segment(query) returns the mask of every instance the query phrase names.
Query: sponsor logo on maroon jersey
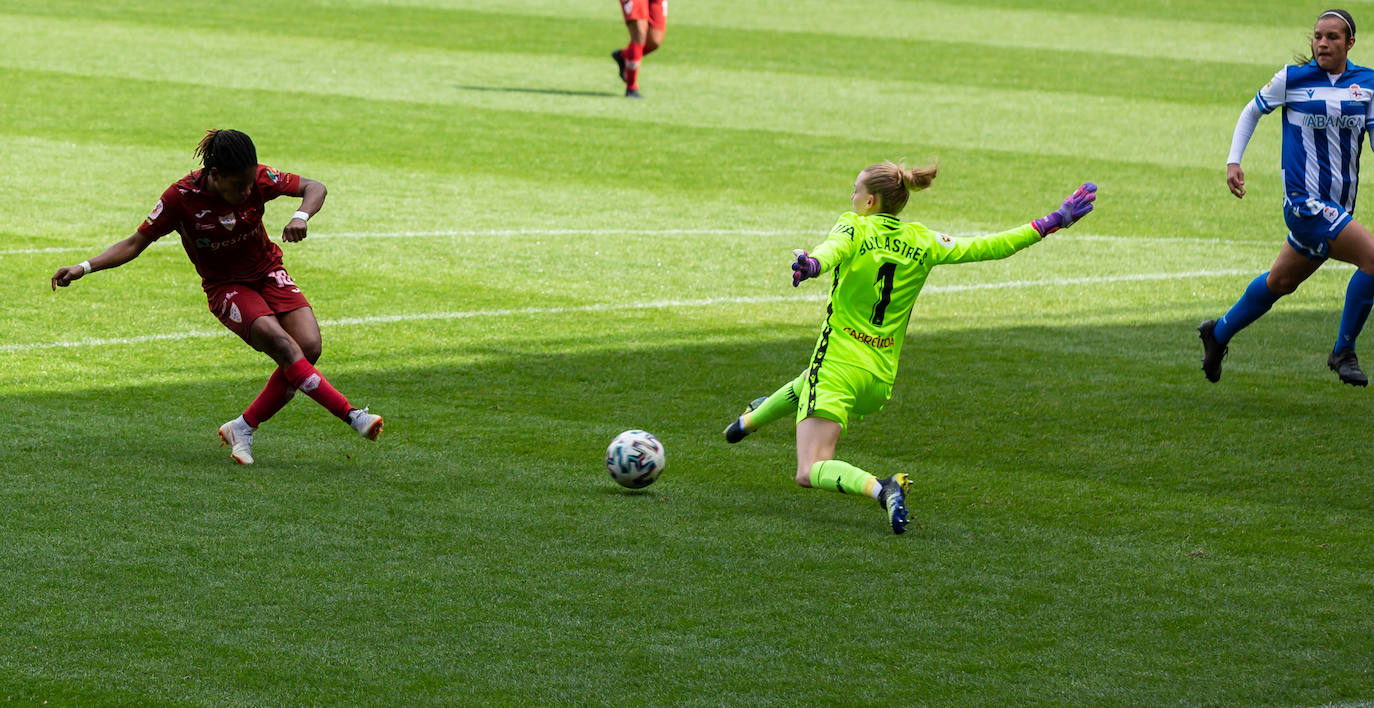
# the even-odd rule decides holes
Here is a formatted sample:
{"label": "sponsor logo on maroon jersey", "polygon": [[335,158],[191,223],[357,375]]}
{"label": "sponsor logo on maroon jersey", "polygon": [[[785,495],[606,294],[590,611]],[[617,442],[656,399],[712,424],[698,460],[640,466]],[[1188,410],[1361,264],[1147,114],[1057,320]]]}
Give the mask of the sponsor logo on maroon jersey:
{"label": "sponsor logo on maroon jersey", "polygon": [[255,235],[251,233],[245,233],[229,239],[216,241],[209,238],[199,238],[194,241],[197,248],[202,249],[207,248],[214,251],[241,243],[252,238]]}

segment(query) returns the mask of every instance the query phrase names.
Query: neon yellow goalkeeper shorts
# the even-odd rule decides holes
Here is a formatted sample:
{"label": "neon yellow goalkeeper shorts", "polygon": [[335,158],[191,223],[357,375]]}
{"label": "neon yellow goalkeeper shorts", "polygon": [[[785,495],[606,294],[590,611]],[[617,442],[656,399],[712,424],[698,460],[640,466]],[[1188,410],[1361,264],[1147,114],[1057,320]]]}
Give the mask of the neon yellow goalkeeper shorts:
{"label": "neon yellow goalkeeper shorts", "polygon": [[880,379],[866,369],[832,360],[825,360],[804,372],[797,415],[797,423],[809,417],[824,418],[838,422],[844,430],[850,417],[861,420],[864,416],[882,409],[891,396],[892,383]]}

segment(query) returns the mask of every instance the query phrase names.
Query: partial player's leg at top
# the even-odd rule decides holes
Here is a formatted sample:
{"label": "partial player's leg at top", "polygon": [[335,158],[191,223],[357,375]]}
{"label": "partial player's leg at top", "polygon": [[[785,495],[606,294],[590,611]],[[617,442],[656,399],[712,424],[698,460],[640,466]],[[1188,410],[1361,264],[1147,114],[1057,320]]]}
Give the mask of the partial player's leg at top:
{"label": "partial player's leg at top", "polygon": [[613,51],[611,55],[617,65],[620,78],[625,85],[625,96],[629,98],[641,98],[638,81],[640,67],[643,57],[657,49],[663,43],[666,33],[667,0],[618,0],[629,34],[629,43],[623,48]]}

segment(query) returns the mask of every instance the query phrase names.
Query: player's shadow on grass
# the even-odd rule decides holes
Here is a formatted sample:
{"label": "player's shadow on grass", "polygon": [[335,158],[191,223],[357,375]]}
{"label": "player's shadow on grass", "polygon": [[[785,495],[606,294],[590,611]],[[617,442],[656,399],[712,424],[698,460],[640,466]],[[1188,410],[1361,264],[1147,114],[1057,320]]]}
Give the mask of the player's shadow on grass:
{"label": "player's shadow on grass", "polygon": [[[1026,473],[1062,482],[1154,487],[1162,483],[1183,494],[1241,495],[1292,504],[1296,495],[1332,508],[1362,507],[1367,496],[1349,493],[1352,484],[1374,495],[1374,482],[1361,475],[1343,475],[1339,483],[1292,489],[1291,478],[1326,477],[1332,469],[1355,469],[1360,455],[1338,436],[1314,441],[1311,426],[1322,420],[1364,420],[1372,402],[1363,390],[1341,385],[1324,363],[1339,314],[1296,310],[1271,314],[1235,341],[1221,384],[1207,383],[1200,370],[1201,347],[1193,321],[968,329],[924,332],[912,327],[891,402],[881,412],[851,423],[837,454],[881,475],[905,470],[950,480],[971,469]],[[663,439],[670,457],[664,479],[710,480],[764,492],[789,487],[795,463],[791,422],[781,421],[736,445],[726,445],[720,432],[750,399],[770,393],[803,370],[815,341],[806,328],[766,332],[728,326],[701,333],[710,343],[558,353],[512,353],[497,343],[483,348],[482,364],[414,375],[428,389],[453,386],[445,396],[471,412],[464,418],[480,422],[482,403],[498,406],[524,424],[510,428],[511,417],[483,423],[483,441],[511,437],[511,450],[539,450],[551,436],[562,439],[568,470],[587,469],[610,485],[599,465],[606,443],[621,430],[643,427]],[[386,386],[405,388],[405,371]]]}
{"label": "player's shadow on grass", "polygon": [[551,95],[595,97],[604,98],[608,97],[619,98],[621,94],[613,92],[567,90],[563,89],[555,89],[516,87],[457,85],[456,88],[467,91],[498,92],[521,93]]}
{"label": "player's shadow on grass", "polygon": [[[891,402],[879,413],[851,423],[837,455],[880,475],[906,470],[929,483],[950,482],[971,471],[1120,488],[1165,486],[1174,493],[1231,496],[1342,509],[1363,506],[1374,493],[1374,480],[1360,472],[1358,444],[1321,432],[1329,421],[1363,421],[1372,402],[1367,391],[1340,385],[1324,364],[1337,313],[1273,312],[1234,342],[1221,384],[1204,381],[1195,322],[991,328],[921,332],[913,325]],[[506,482],[571,494],[618,491],[602,466],[606,444],[623,429],[642,428],[657,434],[669,451],[666,475],[646,496],[659,495],[659,485],[728,484],[746,494],[780,492],[793,484],[793,424],[783,420],[736,445],[725,444],[721,431],[749,400],[777,389],[807,365],[813,341],[805,326],[769,331],[726,325],[675,337],[672,345],[613,347],[582,335],[546,338],[524,350],[518,340],[453,344],[465,363],[352,371],[342,365],[324,370],[350,398],[386,416],[387,428],[380,444],[367,443],[301,395],[256,436],[254,475],[285,475],[320,483],[342,475],[404,480],[443,472],[444,494]],[[0,467],[23,467],[38,459],[52,467],[167,468],[162,474],[210,476],[236,473],[225,449],[216,447],[215,428],[242,410],[263,381],[242,379],[0,396],[17,427],[0,453]],[[1329,480],[1294,488],[1291,479]]]}

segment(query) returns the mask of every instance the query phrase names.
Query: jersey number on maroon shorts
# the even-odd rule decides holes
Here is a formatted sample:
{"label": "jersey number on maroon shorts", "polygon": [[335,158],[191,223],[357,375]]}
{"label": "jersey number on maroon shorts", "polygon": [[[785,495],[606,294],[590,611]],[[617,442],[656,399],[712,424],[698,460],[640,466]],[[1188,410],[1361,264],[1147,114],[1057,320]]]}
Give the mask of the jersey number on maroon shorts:
{"label": "jersey number on maroon shorts", "polygon": [[290,275],[283,269],[278,269],[268,273],[267,277],[273,280],[278,287],[283,288],[292,287],[294,292],[300,292]]}

